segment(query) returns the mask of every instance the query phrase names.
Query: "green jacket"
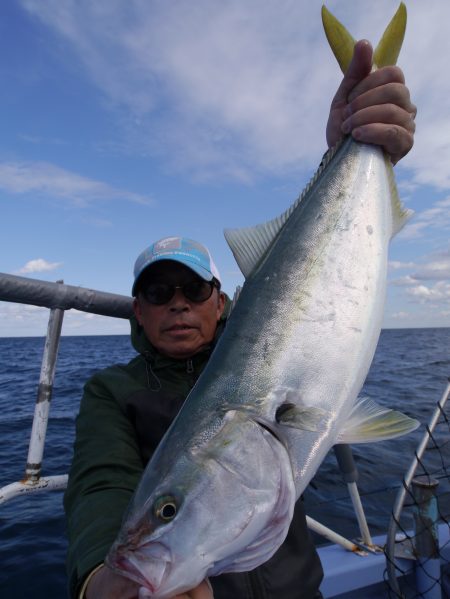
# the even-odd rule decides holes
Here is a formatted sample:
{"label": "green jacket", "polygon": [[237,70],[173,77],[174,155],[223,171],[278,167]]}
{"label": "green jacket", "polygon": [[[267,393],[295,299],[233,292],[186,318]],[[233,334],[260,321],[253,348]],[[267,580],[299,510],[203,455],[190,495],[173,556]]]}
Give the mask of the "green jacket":
{"label": "green jacket", "polygon": [[[71,597],[76,598],[84,579],[95,566],[102,563],[121,526],[122,517],[140,478],[146,464],[208,361],[214,345],[188,360],[175,360],[159,354],[149,343],[142,329],[133,317],[131,324],[133,345],[139,354],[126,365],[116,365],[96,373],[86,384],[77,419],[73,461],[64,498],[69,542],[67,561]],[[212,580],[216,599],[244,599],[281,596],[285,599],[314,597],[322,576],[321,566],[307,531],[302,507],[297,505],[291,537],[269,562],[249,574],[225,574]],[[294,577],[302,580],[302,590],[290,595],[286,589],[293,587],[291,571],[299,572]],[[226,321],[225,315],[218,327],[215,342],[222,332]],[[278,589],[276,579],[283,580],[287,586]],[[283,576],[280,568],[287,571]],[[269,592],[273,586],[274,595]]]}

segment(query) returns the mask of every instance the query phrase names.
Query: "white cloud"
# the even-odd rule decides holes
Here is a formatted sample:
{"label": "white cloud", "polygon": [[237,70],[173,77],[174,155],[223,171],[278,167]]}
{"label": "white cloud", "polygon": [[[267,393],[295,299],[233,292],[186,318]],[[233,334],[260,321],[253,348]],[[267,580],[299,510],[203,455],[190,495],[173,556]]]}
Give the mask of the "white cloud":
{"label": "white cloud", "polygon": [[450,197],[436,202],[430,207],[423,211],[416,214],[410,224],[407,224],[404,229],[400,234],[403,239],[415,239],[425,236],[430,229],[438,229],[441,231],[450,231]]}
{"label": "white cloud", "polygon": [[417,280],[415,279],[410,275],[405,275],[407,276],[400,277],[396,279],[390,280],[390,284],[397,287],[402,287],[409,286],[417,284]]}
{"label": "white cloud", "polygon": [[415,262],[397,262],[393,261],[390,265],[392,271],[405,270],[405,274],[390,281],[393,305],[391,316],[387,316],[387,321],[390,326],[406,326],[409,321],[413,327],[419,323],[423,326],[450,326],[450,250],[445,248],[423,256],[418,256]]}
{"label": "white cloud", "polygon": [[400,311],[399,312],[393,313],[391,316],[391,318],[395,319],[404,320],[411,318],[411,316],[408,312]]}
{"label": "white cloud", "polygon": [[434,286],[418,285],[407,290],[408,295],[422,303],[450,302],[450,282],[440,281],[433,285]]}
{"label": "white cloud", "polygon": [[[45,336],[47,332],[49,313],[48,309],[31,305],[25,305],[0,301],[0,309],[1,335],[18,337],[23,336]],[[96,315],[75,310],[67,310],[64,315],[62,335],[129,334],[129,324],[127,320]]]}
{"label": "white cloud", "polygon": [[396,286],[415,285],[420,281],[434,280],[437,281],[450,281],[450,249],[443,249],[421,257],[415,262],[409,262],[391,261],[389,264],[391,270],[409,270],[409,273],[390,282]]}
{"label": "white cloud", "polygon": [[[322,31],[319,3],[287,0],[276,2],[265,0],[230,1],[198,0],[194,5],[179,0],[163,3],[135,0],[125,3],[120,0],[74,1],[66,0],[22,0],[22,6],[65,39],[108,101],[134,116],[128,122],[135,152],[143,148],[162,155],[174,165],[213,176],[219,172],[245,180],[257,171],[267,172],[314,167],[325,147],[324,129],[330,100],[341,78]],[[450,121],[450,80],[442,76],[447,70],[450,41],[447,30],[450,19],[450,4],[445,0],[430,0],[420,3],[407,0],[408,28],[400,62],[419,110],[415,150],[400,164],[410,170],[410,186],[426,183],[450,189]],[[390,0],[380,0],[375,3],[352,3],[330,0],[329,7],[357,38],[365,37],[377,42],[395,7]]]}
{"label": "white cloud", "polygon": [[195,169],[201,175],[213,171],[246,180],[253,172],[315,166],[325,148],[325,125],[330,98],[340,78],[339,71],[320,31],[320,9],[312,3],[284,1],[278,4],[253,0],[243,3],[235,1],[224,3],[201,0],[194,5],[178,1],[157,4],[137,0],[126,4],[112,0],[104,3],[23,0],[22,4],[66,39],[107,99],[133,116],[134,122],[132,142],[135,149],[146,147],[180,167]]}
{"label": "white cloud", "polygon": [[389,268],[392,270],[399,270],[408,269],[413,267],[416,265],[412,262],[391,261],[389,261]]}
{"label": "white cloud", "polygon": [[28,261],[22,268],[18,270],[18,274],[26,274],[30,273],[50,271],[54,270],[58,268],[62,265],[62,262],[57,262],[51,263],[41,258]]}
{"label": "white cloud", "polygon": [[48,197],[67,200],[77,205],[85,205],[93,201],[117,199],[144,204],[150,204],[152,200],[139,194],[115,188],[105,183],[87,178],[46,162],[2,162],[0,166],[0,189],[13,194],[24,194],[31,193],[38,194]]}
{"label": "white cloud", "polygon": [[439,260],[433,261],[421,267],[411,275],[416,280],[450,280],[450,257],[447,256],[446,259]]}

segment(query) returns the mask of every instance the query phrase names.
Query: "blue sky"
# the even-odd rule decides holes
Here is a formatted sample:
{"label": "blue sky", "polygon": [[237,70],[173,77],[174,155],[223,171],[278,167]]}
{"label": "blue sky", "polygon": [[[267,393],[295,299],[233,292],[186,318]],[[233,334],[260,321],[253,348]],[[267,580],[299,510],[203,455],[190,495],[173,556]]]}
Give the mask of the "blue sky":
{"label": "blue sky", "polygon": [[[2,133],[0,143],[0,271],[129,295],[132,282],[132,267],[139,252],[151,242],[165,235],[186,235],[206,243],[221,271],[225,290],[231,293],[243,280],[221,233],[225,227],[250,226],[277,216],[291,204],[315,170],[326,147],[324,134],[330,101],[342,77],[321,30],[320,2],[308,0],[197,0],[192,2],[131,0],[2,0],[0,7],[0,53]],[[448,78],[450,3],[446,0],[408,1],[408,28],[399,62],[418,108],[416,146],[395,169],[402,199],[416,215],[391,244],[389,282],[384,327],[450,326],[450,82]],[[365,37],[376,43],[399,3],[391,0],[365,1],[331,0],[326,4],[357,38]],[[0,336],[45,335],[47,316],[46,310],[0,302]],[[62,334],[128,333],[128,323],[71,311],[66,316]]]}

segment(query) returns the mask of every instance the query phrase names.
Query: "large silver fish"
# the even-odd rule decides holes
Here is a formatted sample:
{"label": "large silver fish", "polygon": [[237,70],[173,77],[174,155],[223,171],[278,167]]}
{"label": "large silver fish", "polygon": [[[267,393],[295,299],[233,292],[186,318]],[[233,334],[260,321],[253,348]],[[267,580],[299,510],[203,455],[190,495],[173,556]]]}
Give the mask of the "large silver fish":
{"label": "large silver fish", "polygon": [[[399,413],[383,408],[368,400],[356,401],[375,352],[382,322],[389,241],[409,216],[399,199],[390,162],[379,147],[358,144],[349,137],[329,155],[304,193],[286,213],[270,222],[250,229],[226,231],[226,237],[247,280],[224,333],[207,367],[147,467],[127,513],[121,531],[107,558],[107,565],[144,586],[154,598],[166,598],[193,587],[205,577],[228,571],[248,571],[269,559],[286,537],[295,503],[333,444],[363,442],[392,438],[416,428],[417,422]],[[378,65],[398,42],[406,12],[401,6],[377,49]],[[329,39],[337,33],[341,48],[344,35],[327,12],[323,15]],[[349,62],[337,52],[344,69]]]}

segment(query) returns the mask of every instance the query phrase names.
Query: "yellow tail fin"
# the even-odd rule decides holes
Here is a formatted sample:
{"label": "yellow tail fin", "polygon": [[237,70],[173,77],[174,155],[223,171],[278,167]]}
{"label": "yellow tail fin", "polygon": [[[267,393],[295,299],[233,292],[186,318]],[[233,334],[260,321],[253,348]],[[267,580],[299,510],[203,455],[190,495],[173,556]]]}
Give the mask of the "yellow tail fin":
{"label": "yellow tail fin", "polygon": [[387,27],[377,47],[374,52],[373,61],[374,66],[379,68],[384,66],[395,65],[397,61],[403,41],[406,28],[407,16],[406,5],[402,1],[396,13]]}
{"label": "yellow tail fin", "polygon": [[[396,13],[387,27],[378,45],[374,52],[373,63],[375,68],[396,64],[397,59],[403,42],[406,27],[407,15],[405,4],[402,1]],[[355,40],[348,31],[331,13],[325,6],[322,6],[322,20],[326,36],[333,52],[343,72],[346,72],[352,59]]]}

